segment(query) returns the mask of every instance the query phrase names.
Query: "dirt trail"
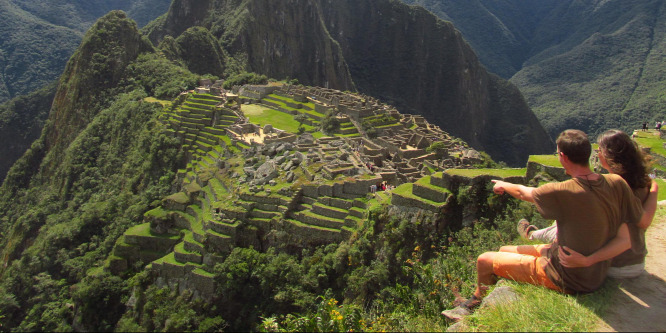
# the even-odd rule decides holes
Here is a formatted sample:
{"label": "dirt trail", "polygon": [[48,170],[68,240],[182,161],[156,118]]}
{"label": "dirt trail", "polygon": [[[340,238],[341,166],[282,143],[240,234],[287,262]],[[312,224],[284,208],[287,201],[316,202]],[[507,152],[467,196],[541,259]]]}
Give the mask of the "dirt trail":
{"label": "dirt trail", "polygon": [[648,332],[666,332],[666,203],[660,202],[659,211],[652,225],[648,230],[646,236],[646,241],[649,253],[646,259],[646,273],[635,279],[621,280],[620,288],[613,297],[609,308],[603,319],[604,323],[597,331],[610,332],[643,331]]}

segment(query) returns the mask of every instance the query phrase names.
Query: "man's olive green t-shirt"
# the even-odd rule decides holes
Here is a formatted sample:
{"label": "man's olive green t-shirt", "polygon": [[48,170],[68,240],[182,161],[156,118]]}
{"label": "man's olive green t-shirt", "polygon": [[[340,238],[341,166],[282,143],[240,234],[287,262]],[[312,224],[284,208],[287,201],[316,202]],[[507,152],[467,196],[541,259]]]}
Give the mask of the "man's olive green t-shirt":
{"label": "man's olive green t-shirt", "polygon": [[619,175],[602,175],[596,180],[579,177],[563,182],[546,184],[534,190],[533,197],[538,211],[544,218],[557,220],[558,235],[547,255],[550,262],[546,268],[546,273],[551,280],[568,292],[590,292],[599,288],[605,279],[610,261],[603,261],[588,267],[576,268],[566,268],[559,263],[558,246],[566,246],[586,256],[595,252],[616,236],[619,226],[624,222],[637,223],[642,216],[643,210],[640,201]]}

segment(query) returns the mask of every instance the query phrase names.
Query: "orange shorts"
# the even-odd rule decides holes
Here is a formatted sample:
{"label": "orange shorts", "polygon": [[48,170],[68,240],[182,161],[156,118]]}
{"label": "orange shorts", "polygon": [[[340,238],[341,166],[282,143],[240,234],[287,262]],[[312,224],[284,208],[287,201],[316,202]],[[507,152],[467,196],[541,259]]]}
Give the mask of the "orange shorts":
{"label": "orange shorts", "polygon": [[563,292],[563,290],[550,280],[546,274],[545,268],[548,264],[548,258],[539,256],[541,251],[547,244],[540,245],[526,245],[510,247],[505,247],[513,252],[496,252],[493,261],[493,271],[495,275],[516,281],[539,285],[556,291]]}

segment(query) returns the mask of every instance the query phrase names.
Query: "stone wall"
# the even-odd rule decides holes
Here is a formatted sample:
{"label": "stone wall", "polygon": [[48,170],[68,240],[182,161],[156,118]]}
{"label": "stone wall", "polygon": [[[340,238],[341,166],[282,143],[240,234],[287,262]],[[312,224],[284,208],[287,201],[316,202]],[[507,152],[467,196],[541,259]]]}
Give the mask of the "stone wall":
{"label": "stone wall", "polygon": [[527,166],[526,178],[530,179],[534,178],[537,174],[542,172],[547,174],[554,178],[554,179],[558,181],[563,181],[571,178],[567,175],[563,167],[546,166],[532,161],[528,161]]}

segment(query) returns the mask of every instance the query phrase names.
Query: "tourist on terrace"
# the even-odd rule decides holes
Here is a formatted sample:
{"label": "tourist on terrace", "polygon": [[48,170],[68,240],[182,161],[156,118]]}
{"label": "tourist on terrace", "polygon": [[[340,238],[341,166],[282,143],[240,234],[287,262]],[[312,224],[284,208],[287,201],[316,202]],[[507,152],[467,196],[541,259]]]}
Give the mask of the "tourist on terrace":
{"label": "tourist on terrace", "polygon": [[[643,216],[638,224],[627,224],[631,238],[632,247],[611,260],[611,266],[608,271],[608,276],[615,278],[635,278],[644,272],[647,249],[645,241],[645,231],[651,224],[657,208],[658,186],[649,174],[649,165],[647,156],[627,134],[619,130],[609,130],[600,135],[597,140],[599,144],[598,156],[603,168],[614,174],[621,175],[633,191],[634,195],[641,200],[644,211]],[[524,238],[542,241],[548,243],[552,242],[556,239],[557,231],[556,225],[540,230],[523,219],[518,223],[518,231]],[[588,266],[595,263],[588,258],[570,249],[571,255],[567,257],[566,262],[575,265]]]}
{"label": "tourist on terrace", "polygon": [[[480,304],[489,287],[497,282],[498,277],[539,285],[564,293],[591,292],[599,288],[604,281],[610,264],[608,260],[630,248],[629,230],[625,222],[637,223],[644,213],[639,199],[635,197],[626,182],[618,175],[600,175],[591,171],[589,165],[591,145],[586,134],[578,130],[566,130],[560,134],[557,140],[557,155],[566,172],[573,179],[558,183],[550,183],[536,188],[494,180],[494,192],[501,195],[507,193],[518,199],[534,203],[543,218],[557,220],[558,232],[557,241],[549,244],[514,246],[503,246],[499,252],[486,252],[477,257],[477,285],[473,296],[456,308],[441,313],[449,319],[459,320]],[[559,248],[572,249],[584,255],[595,254],[597,263],[586,267],[569,268],[559,260],[563,251]],[[611,244],[603,251],[597,251],[607,244]]]}

